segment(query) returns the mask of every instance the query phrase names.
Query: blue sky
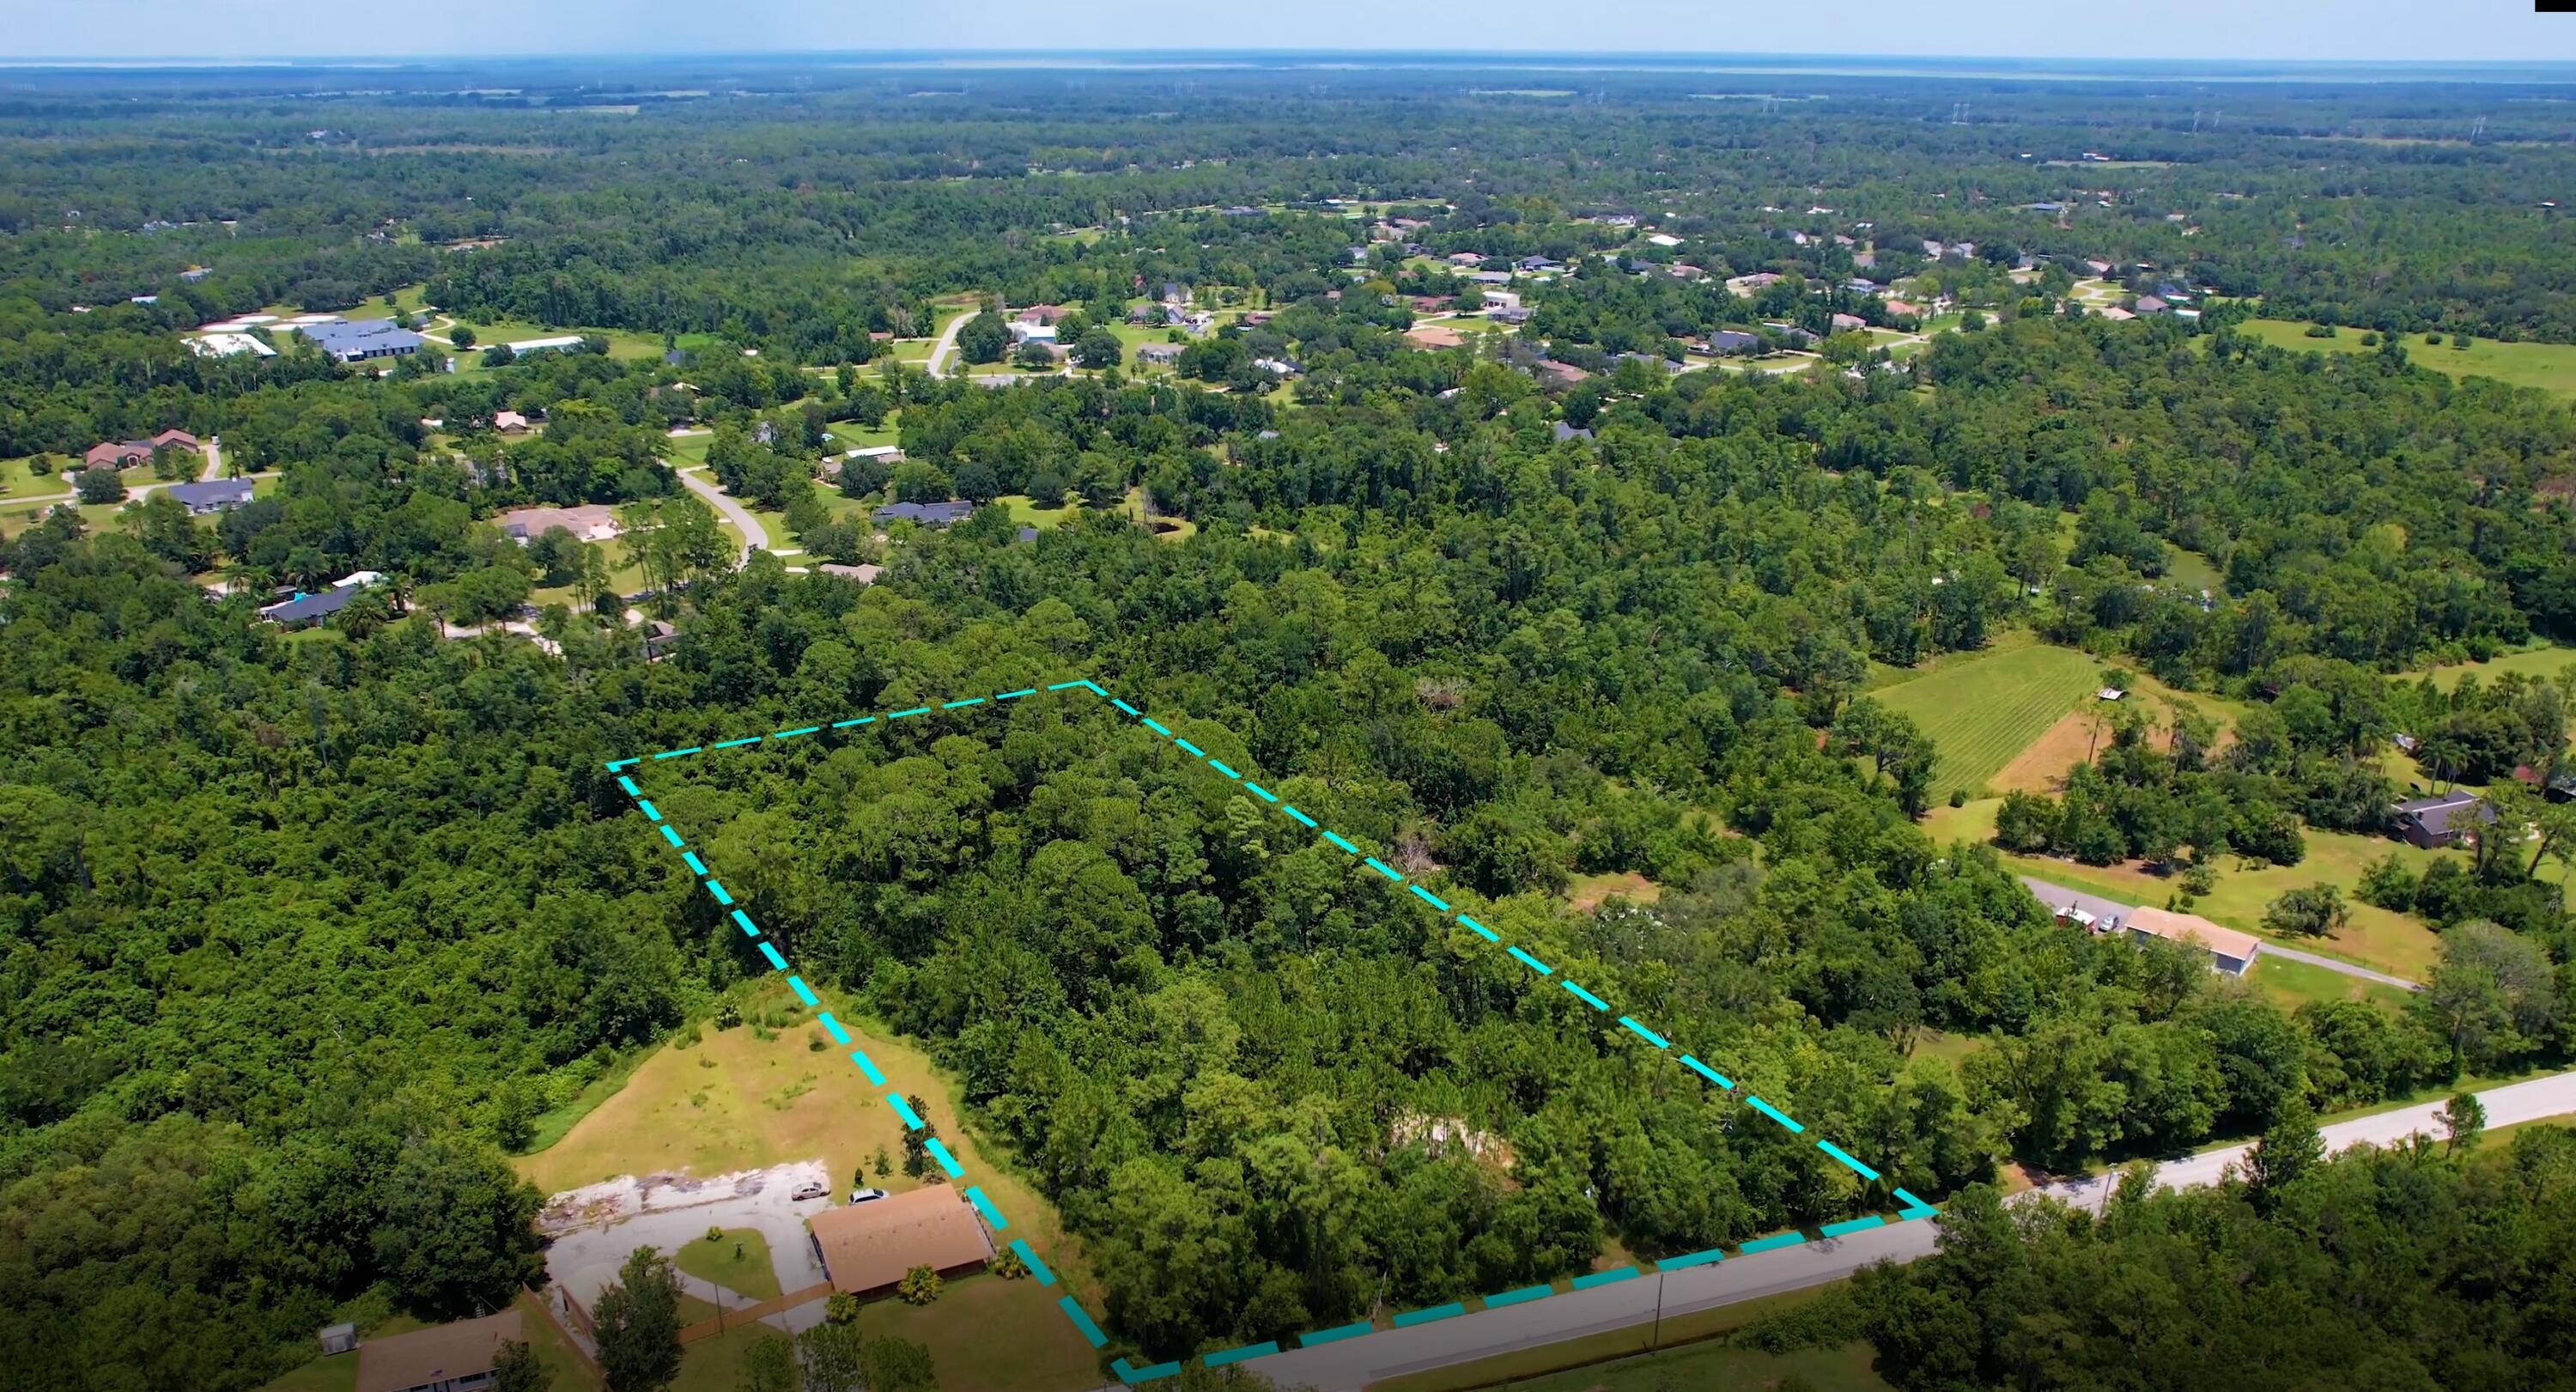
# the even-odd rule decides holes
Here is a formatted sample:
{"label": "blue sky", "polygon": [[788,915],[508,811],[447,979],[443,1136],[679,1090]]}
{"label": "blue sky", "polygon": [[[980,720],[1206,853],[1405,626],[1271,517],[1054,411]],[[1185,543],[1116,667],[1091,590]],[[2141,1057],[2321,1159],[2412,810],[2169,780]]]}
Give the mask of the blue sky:
{"label": "blue sky", "polygon": [[392,56],[933,49],[1460,49],[1535,53],[1695,52],[2378,60],[2576,60],[2576,15],[2534,15],[2530,0],[2103,0],[2072,6],[1972,0],[1839,0],[1808,8],[1769,0],[1626,0],[1604,9],[1552,0],[1478,0],[1470,5],[1346,0],[1231,5],[1200,0],[951,0],[899,5],[880,0],[543,0],[502,8],[443,0],[0,0],[0,58],[369,55]]}

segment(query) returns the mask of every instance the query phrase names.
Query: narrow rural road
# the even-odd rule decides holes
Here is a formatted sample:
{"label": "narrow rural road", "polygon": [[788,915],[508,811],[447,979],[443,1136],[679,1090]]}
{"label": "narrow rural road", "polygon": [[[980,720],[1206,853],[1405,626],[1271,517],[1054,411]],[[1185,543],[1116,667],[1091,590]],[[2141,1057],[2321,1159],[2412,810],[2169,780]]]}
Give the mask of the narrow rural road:
{"label": "narrow rural road", "polygon": [[934,378],[945,375],[941,369],[942,361],[955,352],[957,337],[964,324],[979,316],[982,311],[978,308],[970,310],[954,319],[947,325],[934,345],[926,364],[927,373]]}
{"label": "narrow rural road", "polygon": [[[1618,1284],[1553,1296],[1528,1305],[1476,1313],[1251,1360],[1245,1365],[1284,1386],[1306,1386],[1321,1392],[1356,1392],[1379,1380],[1573,1339],[1841,1279],[1880,1260],[1911,1261],[1934,1253],[1938,1232],[1931,1221],[1914,1221],[1668,1273],[1652,1273]],[[2576,1113],[2576,1071],[2498,1087],[2478,1094],[2491,1128]],[[2439,1136],[2438,1104],[2425,1104],[2322,1127],[2329,1152],[2364,1143],[2387,1146],[2414,1134]],[[2163,1162],[2154,1174],[2160,1186],[2187,1187],[2216,1183],[2229,1165],[2242,1165],[2252,1147],[2240,1145]],[[2051,1185],[2015,1196],[2016,1203],[2043,1193],[2098,1213],[2117,1179],[2103,1175]]]}
{"label": "narrow rural road", "polygon": [[204,443],[205,465],[199,476],[199,482],[221,481],[223,464],[220,438],[211,436]]}
{"label": "narrow rural road", "polygon": [[[2323,955],[2279,944],[2268,938],[2262,938],[2261,954],[2309,964],[2354,978],[2409,991],[2420,990],[2420,983]],[[2135,907],[2028,876],[2020,876],[2021,881],[2051,910],[2070,905],[2100,917],[2124,921]]]}
{"label": "narrow rural road", "polygon": [[678,469],[679,477],[685,486],[712,505],[740,531],[745,540],[737,564],[747,564],[754,551],[769,549],[769,538],[763,525],[749,511],[703,476],[702,468]]}

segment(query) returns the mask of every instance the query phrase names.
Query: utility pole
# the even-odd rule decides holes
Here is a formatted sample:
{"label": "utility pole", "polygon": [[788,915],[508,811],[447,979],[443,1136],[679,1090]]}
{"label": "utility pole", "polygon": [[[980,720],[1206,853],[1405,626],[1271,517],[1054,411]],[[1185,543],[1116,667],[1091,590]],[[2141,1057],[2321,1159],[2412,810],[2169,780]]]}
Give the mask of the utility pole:
{"label": "utility pole", "polygon": [[1650,1332],[1649,1352],[1653,1352],[1659,1347],[1660,1333],[1660,1323],[1663,1311],[1665,1277],[1668,1273],[1659,1271],[1656,1285],[1657,1293],[1655,1316]]}

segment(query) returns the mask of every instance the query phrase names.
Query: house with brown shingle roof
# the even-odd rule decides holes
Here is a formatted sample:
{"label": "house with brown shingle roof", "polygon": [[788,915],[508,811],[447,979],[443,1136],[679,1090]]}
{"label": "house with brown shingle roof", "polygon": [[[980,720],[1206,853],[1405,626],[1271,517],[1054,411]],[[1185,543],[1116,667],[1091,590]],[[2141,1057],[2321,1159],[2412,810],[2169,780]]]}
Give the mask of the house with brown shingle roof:
{"label": "house with brown shingle roof", "polygon": [[500,1346],[505,1342],[524,1342],[521,1315],[514,1309],[483,1318],[452,1323],[366,1341],[359,1345],[355,1392],[465,1392],[490,1386]]}
{"label": "house with brown shingle roof", "polygon": [[836,1291],[866,1296],[890,1291],[913,1268],[927,1266],[944,1277],[978,1271],[995,1255],[992,1240],[981,1218],[960,1192],[944,1184],[933,1184],[878,1200],[829,1209],[812,1217],[807,1224],[814,1249]]}

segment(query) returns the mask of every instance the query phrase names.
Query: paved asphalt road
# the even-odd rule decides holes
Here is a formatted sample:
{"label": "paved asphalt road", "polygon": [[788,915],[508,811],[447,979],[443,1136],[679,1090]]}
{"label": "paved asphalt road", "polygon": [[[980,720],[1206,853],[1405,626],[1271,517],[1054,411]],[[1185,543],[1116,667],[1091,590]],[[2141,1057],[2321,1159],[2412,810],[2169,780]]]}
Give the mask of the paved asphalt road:
{"label": "paved asphalt road", "polygon": [[[1354,1392],[1382,1379],[1651,1322],[1662,1315],[1686,1313],[1839,1279],[1882,1259],[1909,1261],[1933,1253],[1937,1232],[1931,1221],[1914,1221],[1829,1240],[1550,1298],[1525,1306],[1473,1314],[1254,1360],[1246,1365],[1286,1387],[1310,1386],[1320,1392]],[[2479,1094],[2491,1128],[2576,1112],[2576,1071],[2499,1087]],[[2329,1125],[2322,1129],[2329,1151],[2365,1142],[2385,1146],[2417,1133],[2440,1136],[2435,1103]],[[2251,1146],[2236,1146],[2162,1163],[2155,1172],[2158,1183],[2178,1187],[2215,1183],[2229,1164],[2242,1164]],[[2113,1181],[2104,1176],[2034,1189],[2098,1211]]]}
{"label": "paved asphalt road", "polygon": [[738,562],[746,565],[754,551],[768,549],[769,537],[760,521],[737,501],[725,493],[695,469],[679,471],[679,477],[685,486],[712,505],[739,529],[745,540]]}
{"label": "paved asphalt road", "polygon": [[[2409,991],[2419,989],[2419,983],[2336,959],[2286,946],[2265,937],[2262,941],[2261,954],[2304,963],[2356,978]],[[2105,899],[2032,877],[2021,875],[2020,880],[2046,905],[2053,910],[2069,904],[2099,916],[2125,920],[2134,906]]]}

